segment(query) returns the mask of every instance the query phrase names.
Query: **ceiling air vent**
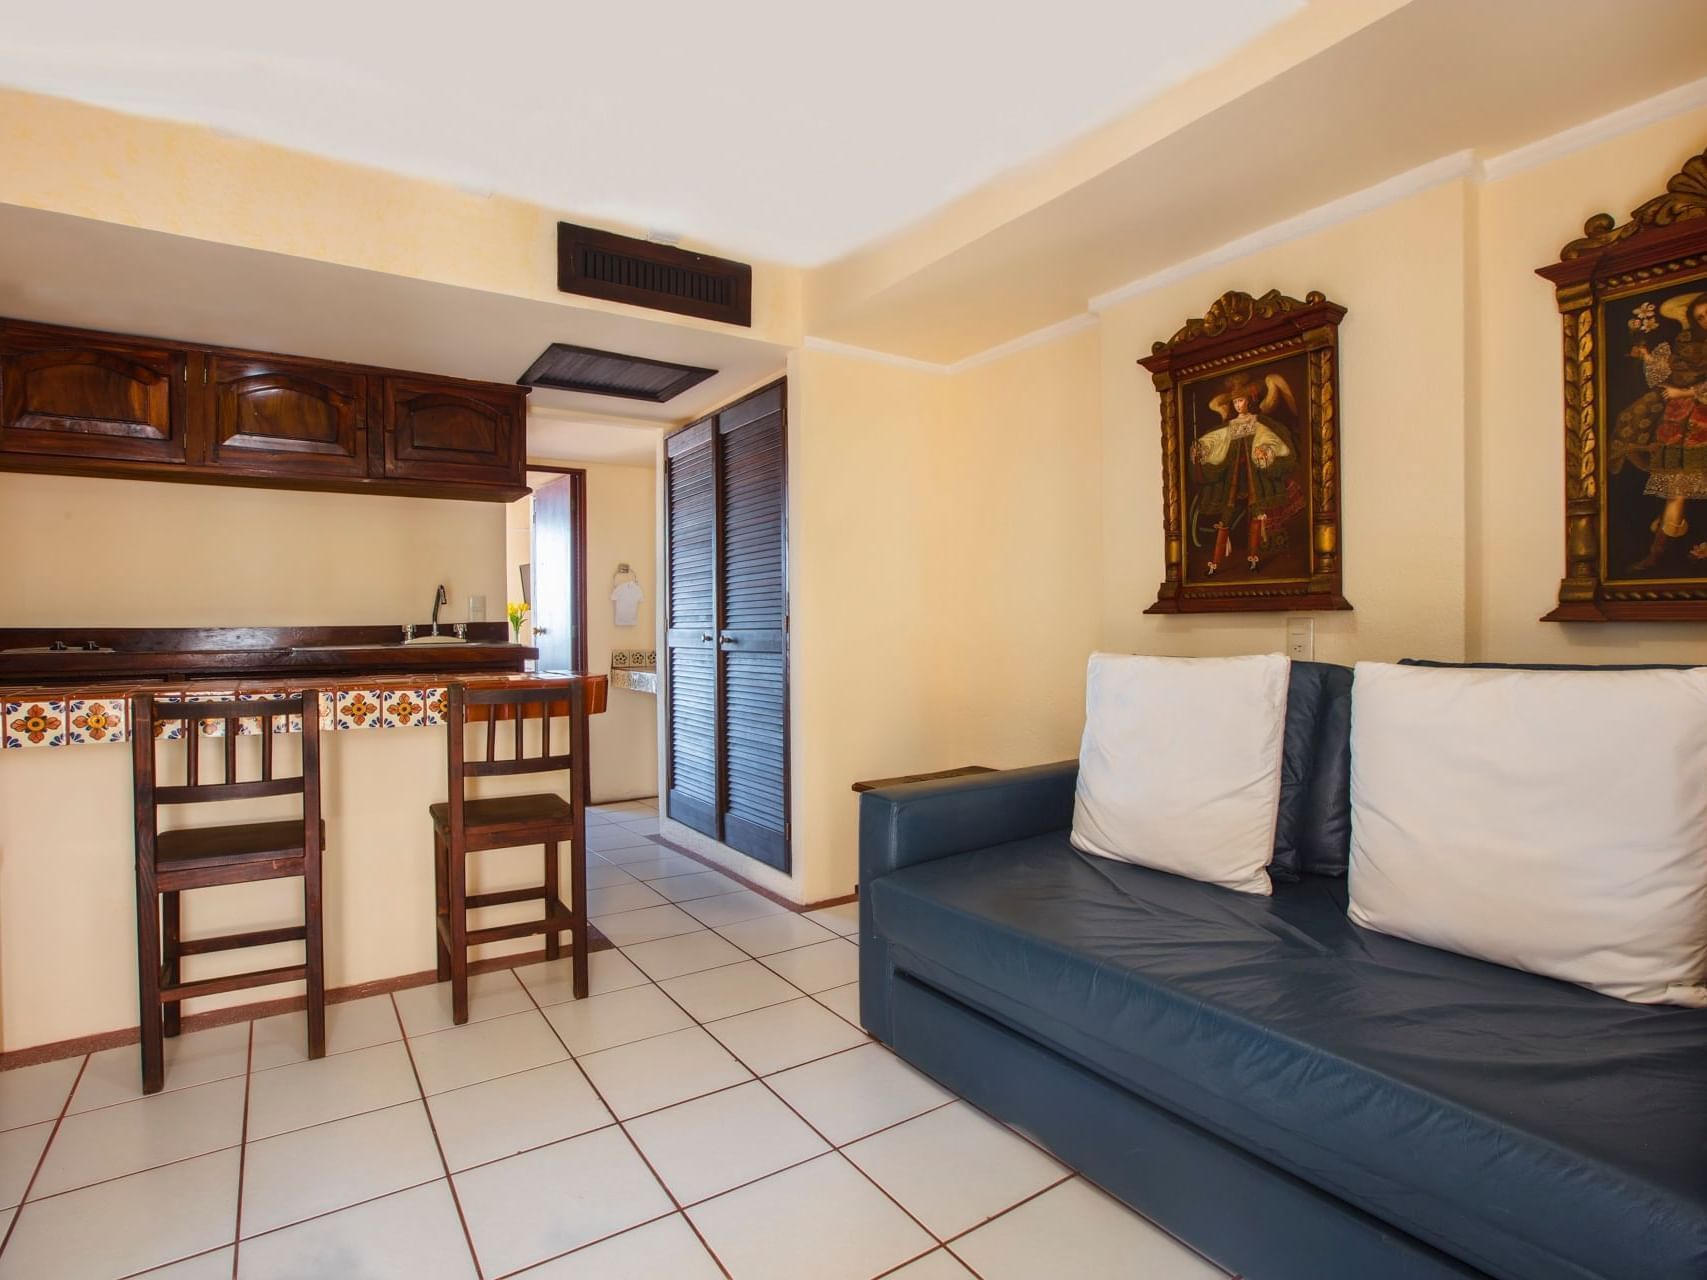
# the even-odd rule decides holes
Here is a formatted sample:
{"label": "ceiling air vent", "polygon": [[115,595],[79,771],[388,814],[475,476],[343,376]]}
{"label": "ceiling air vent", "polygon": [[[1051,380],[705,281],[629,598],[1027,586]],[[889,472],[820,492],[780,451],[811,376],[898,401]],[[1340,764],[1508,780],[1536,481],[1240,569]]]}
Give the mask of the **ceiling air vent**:
{"label": "ceiling air vent", "polygon": [[744,263],[693,253],[682,249],[573,224],[558,223],[558,287],[560,291],[745,326],[751,325],[751,267]]}
{"label": "ceiling air vent", "polygon": [[715,374],[717,370],[556,343],[550,345],[517,382],[521,384],[664,403]]}

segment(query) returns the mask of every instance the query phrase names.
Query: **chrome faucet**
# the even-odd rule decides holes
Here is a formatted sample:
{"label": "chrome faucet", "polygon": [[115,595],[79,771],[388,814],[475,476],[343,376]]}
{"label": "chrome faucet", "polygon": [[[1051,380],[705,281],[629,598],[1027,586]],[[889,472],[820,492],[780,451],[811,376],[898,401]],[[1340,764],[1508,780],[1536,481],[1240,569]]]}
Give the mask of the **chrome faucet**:
{"label": "chrome faucet", "polygon": [[445,586],[441,583],[437,588],[432,608],[431,622],[432,628],[431,634],[436,637],[439,633],[438,620],[440,607],[448,603],[448,599]]}

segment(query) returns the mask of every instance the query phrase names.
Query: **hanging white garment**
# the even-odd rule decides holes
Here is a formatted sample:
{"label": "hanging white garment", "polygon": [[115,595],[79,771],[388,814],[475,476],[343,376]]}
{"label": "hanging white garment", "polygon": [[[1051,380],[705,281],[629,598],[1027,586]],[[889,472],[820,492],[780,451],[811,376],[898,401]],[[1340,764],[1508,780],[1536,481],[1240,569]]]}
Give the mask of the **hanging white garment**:
{"label": "hanging white garment", "polygon": [[614,625],[621,627],[637,626],[639,609],[644,597],[643,590],[638,582],[631,579],[616,586],[611,593],[614,611]]}

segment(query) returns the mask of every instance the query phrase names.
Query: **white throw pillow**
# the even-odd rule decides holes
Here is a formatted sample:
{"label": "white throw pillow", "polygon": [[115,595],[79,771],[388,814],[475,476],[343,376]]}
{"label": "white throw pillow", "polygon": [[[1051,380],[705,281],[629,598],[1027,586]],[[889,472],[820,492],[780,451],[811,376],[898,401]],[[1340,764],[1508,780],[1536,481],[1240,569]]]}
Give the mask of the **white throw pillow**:
{"label": "white throw pillow", "polygon": [[1094,654],[1089,663],[1085,726],[1071,842],[1083,852],[1133,863],[1252,894],[1272,893],[1267,867],[1272,857],[1281,783],[1281,765],[1290,663],[1278,654],[1207,660]]}
{"label": "white throw pillow", "polygon": [[1366,928],[1570,982],[1633,1002],[1707,1007],[1707,671],[1567,672],[1422,668],[1359,663],[1352,691],[1350,919]]}

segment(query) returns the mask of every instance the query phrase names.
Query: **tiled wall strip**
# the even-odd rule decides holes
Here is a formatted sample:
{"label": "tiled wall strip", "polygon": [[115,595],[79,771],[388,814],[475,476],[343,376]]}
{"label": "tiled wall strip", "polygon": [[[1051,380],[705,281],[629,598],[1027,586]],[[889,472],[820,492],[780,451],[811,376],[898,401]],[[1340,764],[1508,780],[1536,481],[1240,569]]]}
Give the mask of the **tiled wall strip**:
{"label": "tiled wall strip", "polygon": [[[0,702],[0,749],[19,749],[128,742],[131,719],[130,698],[120,695],[72,693],[51,697],[26,697]],[[355,688],[320,692],[320,727],[323,732],[368,729],[403,729],[443,724],[446,694],[444,686],[387,688]],[[229,700],[252,701],[278,696],[283,691],[238,693],[232,690],[200,690],[188,695],[157,693],[160,702]],[[156,737],[169,739],[181,737],[186,721],[156,722]],[[274,733],[301,733],[300,716],[274,718]],[[224,736],[225,720],[212,718],[198,722],[203,737]],[[236,721],[239,735],[259,734],[261,717]]]}

